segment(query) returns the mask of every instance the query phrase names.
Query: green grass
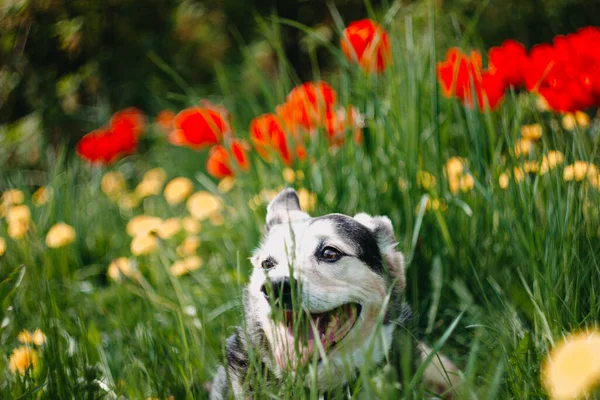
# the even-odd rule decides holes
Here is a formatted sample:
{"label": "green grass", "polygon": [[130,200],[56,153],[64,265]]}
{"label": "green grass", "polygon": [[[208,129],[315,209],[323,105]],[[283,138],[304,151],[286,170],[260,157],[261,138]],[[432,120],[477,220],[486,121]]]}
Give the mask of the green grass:
{"label": "green grass", "polygon": [[[442,342],[441,350],[458,365],[464,377],[461,399],[545,398],[540,381],[540,365],[550,347],[566,333],[597,324],[600,308],[600,192],[582,182],[563,182],[563,167],[580,159],[598,164],[598,120],[589,128],[566,133],[560,126],[560,116],[535,110],[535,99],[529,94],[509,93],[499,111],[483,114],[441,97],[436,85],[435,63],[447,45],[461,43],[461,38],[449,39],[446,16],[436,16],[436,26],[430,8],[404,9],[389,16],[395,62],[383,76],[367,76],[345,60],[335,41],[326,43],[340,67],[334,72],[321,71],[315,62],[314,79],[325,79],[337,90],[340,104],[354,104],[367,118],[362,147],[349,141],[336,151],[329,151],[322,135],[307,146],[310,161],[293,166],[305,176],[291,185],[317,193],[315,214],[364,212],[391,217],[399,244],[408,261],[406,298],[415,311],[415,334],[431,345]],[[8,239],[6,222],[0,219],[0,236],[6,238],[7,251],[0,259],[0,327],[0,398],[205,398],[204,386],[222,361],[224,342],[241,320],[241,293],[252,268],[248,258],[259,242],[267,203],[250,208],[249,204],[261,190],[284,187],[281,163],[266,164],[253,153],[251,172],[237,176],[235,188],[223,195],[204,171],[204,153],[170,146],[159,131],[147,133],[142,154],[126,158],[111,168],[125,174],[131,190],[150,167],[164,167],[170,179],[180,175],[193,178],[196,190],[209,190],[223,199],[223,225],[203,221],[198,252],[205,264],[186,276],[174,277],[168,272],[184,234],[160,242],[159,250],[148,256],[134,257],[142,277],[117,283],[107,278],[107,267],[114,258],[131,255],[125,226],[132,216],[145,213],[163,218],[189,215],[184,205],[170,207],[161,195],[146,198],[133,211],[123,211],[99,190],[103,170],[86,166],[66,150],[47,154],[48,171],[14,170],[5,165],[0,188],[22,188],[32,212],[32,228],[23,240]],[[282,55],[277,26],[290,21],[261,20],[265,36],[279,58],[277,79],[265,77],[248,53],[252,82],[244,82],[232,70],[217,68],[222,93],[215,93],[232,114],[235,136],[246,137],[250,118],[273,109],[299,80]],[[529,158],[539,162],[549,148],[563,151],[566,163],[544,175],[528,174],[517,184],[512,178],[506,191],[498,186],[499,175],[523,163],[512,151],[522,125],[537,122],[543,125],[543,137]],[[11,372],[7,363],[21,330],[43,329],[48,339],[40,351],[39,367],[23,376]],[[400,396],[390,378],[394,371],[379,371],[366,363],[356,386],[378,398]],[[473,190],[452,194],[442,170],[447,159],[455,155],[465,159],[475,182]],[[288,396],[316,398],[316,392],[302,388],[298,378],[288,377],[280,388],[267,387],[263,377],[258,377],[261,397],[279,398]],[[78,239],[65,248],[48,249],[44,241],[47,230],[59,220],[74,226]],[[54,191],[51,202],[38,208],[31,203],[31,191],[41,183]],[[427,393],[412,377],[402,377],[404,398],[421,398]],[[177,96],[157,94],[157,103],[182,108],[201,98],[186,88],[186,103],[171,100]],[[427,190],[417,183],[417,171],[428,171],[437,181]],[[435,199],[443,205],[436,210],[424,206]],[[316,44],[322,39],[307,29]],[[298,375],[311,373],[308,367]]]}

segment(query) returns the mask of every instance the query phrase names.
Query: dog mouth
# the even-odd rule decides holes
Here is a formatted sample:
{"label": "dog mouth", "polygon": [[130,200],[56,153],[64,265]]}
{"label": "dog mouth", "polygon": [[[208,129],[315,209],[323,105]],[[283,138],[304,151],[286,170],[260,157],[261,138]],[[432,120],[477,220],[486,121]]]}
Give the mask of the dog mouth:
{"label": "dog mouth", "polygon": [[[324,352],[329,351],[342,341],[351,331],[360,315],[362,307],[357,303],[347,303],[330,310],[316,313],[296,312],[292,310],[283,310],[283,318],[276,327],[275,359],[281,367],[290,366],[295,369],[309,361],[315,348],[317,337]],[[319,352],[319,360],[322,352]]]}

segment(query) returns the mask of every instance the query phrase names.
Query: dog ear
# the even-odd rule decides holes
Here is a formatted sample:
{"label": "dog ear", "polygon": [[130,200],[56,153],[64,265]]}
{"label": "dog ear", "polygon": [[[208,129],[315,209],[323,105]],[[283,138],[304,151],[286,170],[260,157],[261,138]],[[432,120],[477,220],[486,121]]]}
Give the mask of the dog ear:
{"label": "dog ear", "polygon": [[382,255],[385,260],[391,275],[398,281],[397,284],[403,289],[405,285],[404,257],[401,252],[394,250],[397,245],[391,220],[385,216],[371,216],[365,213],[361,213],[354,216],[353,218],[371,230],[378,244]]}
{"label": "dog ear", "polygon": [[266,233],[272,226],[291,222],[292,221],[310,218],[310,216],[301,210],[299,198],[297,193],[294,189],[286,188],[279,193],[269,204],[267,207],[267,212],[265,228]]}

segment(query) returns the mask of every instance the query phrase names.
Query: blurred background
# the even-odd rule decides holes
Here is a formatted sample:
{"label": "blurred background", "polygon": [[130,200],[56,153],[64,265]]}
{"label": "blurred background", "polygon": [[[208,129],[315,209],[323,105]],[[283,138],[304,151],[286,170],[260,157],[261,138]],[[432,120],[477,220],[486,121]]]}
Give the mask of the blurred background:
{"label": "blurred background", "polygon": [[[252,79],[245,69],[243,51],[250,51],[265,75],[277,73],[277,59],[287,59],[301,80],[310,79],[313,70],[307,52],[308,42],[302,30],[285,24],[277,24],[282,42],[280,50],[269,39],[269,28],[274,25],[271,19],[260,16],[274,15],[311,27],[322,36],[336,40],[338,35],[332,20],[332,9],[336,9],[346,22],[362,18],[371,13],[395,8],[391,1],[337,0],[329,3],[320,1],[258,0],[183,0],[144,2],[129,0],[0,0],[0,166],[11,168],[18,166],[38,166],[43,147],[66,143],[71,148],[82,135],[103,123],[111,112],[123,107],[134,106],[154,115],[164,108],[184,106],[189,97],[182,94],[182,86],[193,87],[197,96],[219,93],[215,75],[216,70],[240,79]],[[453,24],[442,32],[456,32],[456,38],[442,37],[436,39],[441,49],[454,44],[462,37],[481,47],[488,48],[508,38],[516,39],[527,45],[551,41],[555,35],[574,31],[580,27],[596,23],[599,0],[509,0],[495,1],[457,0],[435,0],[437,13],[444,15],[443,22]],[[329,52],[317,49],[318,64],[325,69],[334,64]],[[398,7],[416,9],[427,6],[428,1],[403,1]]]}

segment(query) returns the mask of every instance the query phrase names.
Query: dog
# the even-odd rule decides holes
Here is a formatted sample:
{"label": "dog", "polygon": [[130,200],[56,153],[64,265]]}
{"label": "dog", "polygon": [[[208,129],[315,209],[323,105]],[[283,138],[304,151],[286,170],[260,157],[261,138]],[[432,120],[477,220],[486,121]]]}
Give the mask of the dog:
{"label": "dog", "polygon": [[[302,211],[297,193],[288,188],[279,193],[268,205],[264,238],[252,256],[253,271],[243,296],[245,323],[225,342],[226,364],[218,369],[213,381],[210,398],[216,400],[232,397],[236,399],[261,397],[251,378],[260,376],[274,387],[289,373],[293,374],[304,366],[310,366],[312,372],[304,379],[303,384],[323,394],[350,384],[365,365],[392,365],[395,371],[401,369],[403,349],[413,353],[410,358],[414,370],[432,351],[416,339],[408,348],[397,341],[398,334],[409,332],[405,337],[413,339],[409,331],[411,312],[404,300],[405,276],[403,255],[395,249],[396,243],[391,221],[383,216],[330,214],[314,218]],[[458,379],[456,367],[444,356],[435,355],[424,371],[423,379],[432,392],[450,399]]]}

